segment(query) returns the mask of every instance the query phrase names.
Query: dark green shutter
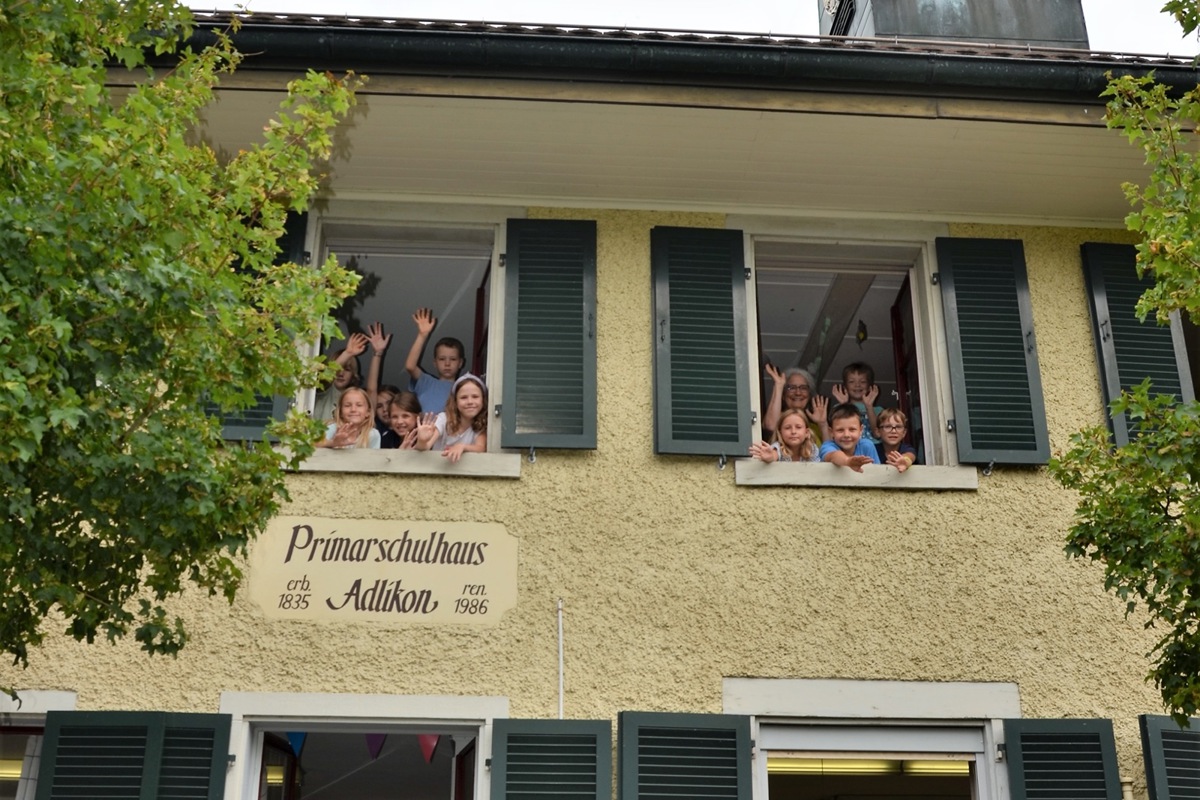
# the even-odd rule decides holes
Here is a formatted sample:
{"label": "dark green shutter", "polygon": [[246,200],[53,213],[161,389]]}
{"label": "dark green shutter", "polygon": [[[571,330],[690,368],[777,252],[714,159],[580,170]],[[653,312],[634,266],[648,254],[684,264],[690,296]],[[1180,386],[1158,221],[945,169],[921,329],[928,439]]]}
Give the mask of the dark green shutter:
{"label": "dark green shutter", "polygon": [[959,239],[940,238],[936,241],[939,273],[943,297],[959,458],[962,463],[1044,464],[1049,458],[1049,445],[1022,242],[1015,240]]}
{"label": "dark green shutter", "polygon": [[619,800],[678,800],[682,798],[704,798],[708,800],[751,800],[752,749],[748,717],[723,715],[623,712],[619,716],[618,741],[620,760]]}
{"label": "dark green shutter", "polygon": [[657,227],[651,233],[654,307],[655,449],[657,453],[683,453],[735,456],[745,455],[750,444],[752,421],[749,394],[746,306],[746,273],[742,232],[730,230]]}
{"label": "dark green shutter", "polygon": [[[276,396],[258,396],[254,405],[238,412],[230,412],[222,415],[222,435],[225,440],[258,440],[263,438],[267,424],[286,415],[292,401],[292,397]],[[286,217],[284,234],[278,240],[280,251],[275,259],[276,263],[289,263],[304,264],[306,260],[305,247],[308,213],[289,212]]]}
{"label": "dark green shutter", "polygon": [[1140,715],[1139,720],[1149,796],[1150,800],[1193,800],[1200,797],[1200,719],[1191,719],[1189,728],[1182,728],[1167,715]]}
{"label": "dark green shutter", "polygon": [[1022,719],[1004,721],[1005,741],[1005,756],[1008,766],[1011,800],[1120,800],[1121,794],[1112,725],[1110,720],[1103,719]]}
{"label": "dark green shutter", "polygon": [[[1160,325],[1152,318],[1140,322],[1134,311],[1137,302],[1143,293],[1153,286],[1153,278],[1139,276],[1136,265],[1136,249],[1130,245],[1098,243],[1085,243],[1080,247],[1090,297],[1094,334],[1106,407],[1123,392],[1150,378],[1156,394],[1173,395],[1186,401],[1193,399],[1186,351],[1179,322],[1170,327]],[[1129,441],[1129,425],[1124,413],[1109,419],[1116,444],[1123,445]],[[1189,380],[1180,380],[1185,374]]]}
{"label": "dark green shutter", "polygon": [[227,768],[231,716],[215,714],[175,714],[152,712],[52,712],[47,714],[36,800],[66,800],[76,798],[90,800],[220,800],[223,796]]}
{"label": "dark green shutter", "polygon": [[570,720],[519,720],[497,719],[493,727],[493,754],[491,764],[491,800],[531,800],[535,798],[554,798],[558,800],[608,800],[611,796],[612,772],[612,749],[611,724],[608,720],[594,721]]}
{"label": "dark green shutter", "polygon": [[596,448],[596,361],[595,316],[596,227],[593,221],[538,220],[508,220],[505,295],[505,373],[501,420],[501,447]]}

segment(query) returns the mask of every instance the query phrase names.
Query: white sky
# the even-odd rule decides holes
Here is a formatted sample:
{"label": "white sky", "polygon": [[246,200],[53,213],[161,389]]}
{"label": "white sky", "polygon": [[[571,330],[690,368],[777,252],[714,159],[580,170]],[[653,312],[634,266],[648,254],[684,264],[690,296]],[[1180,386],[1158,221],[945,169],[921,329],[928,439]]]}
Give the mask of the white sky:
{"label": "white sky", "polygon": [[[817,34],[819,0],[743,0],[739,2],[701,3],[690,0],[556,0],[226,0],[206,6],[201,0],[192,0],[193,7],[200,10],[244,5],[250,11],[327,15],[556,24],[786,34]],[[1094,50],[1134,53],[1193,55],[1200,51],[1196,37],[1183,38],[1174,20],[1160,12],[1164,0],[1082,0],[1091,45]]]}

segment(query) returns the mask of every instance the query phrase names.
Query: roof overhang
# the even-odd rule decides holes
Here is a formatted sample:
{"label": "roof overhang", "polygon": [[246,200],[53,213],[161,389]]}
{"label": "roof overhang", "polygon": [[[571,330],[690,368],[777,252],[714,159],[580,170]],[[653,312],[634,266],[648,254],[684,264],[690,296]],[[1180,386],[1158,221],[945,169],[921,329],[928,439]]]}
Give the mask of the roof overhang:
{"label": "roof overhang", "polygon": [[[1104,63],[1055,52],[1042,58],[1001,57],[886,48],[719,41],[711,37],[627,38],[521,29],[521,33],[469,28],[249,24],[237,33],[237,44],[250,56],[207,113],[205,133],[216,145],[234,149],[256,139],[287,78],[302,68],[361,71],[372,76],[353,118],[338,133],[339,153],[329,170],[328,194],[339,197],[529,205],[714,210],[743,213],[792,213],[956,220],[1052,221],[1059,224],[1119,225],[1128,209],[1120,184],[1145,177],[1142,155],[1103,123]],[[1158,74],[1179,86],[1196,86],[1198,71],[1174,63]]]}

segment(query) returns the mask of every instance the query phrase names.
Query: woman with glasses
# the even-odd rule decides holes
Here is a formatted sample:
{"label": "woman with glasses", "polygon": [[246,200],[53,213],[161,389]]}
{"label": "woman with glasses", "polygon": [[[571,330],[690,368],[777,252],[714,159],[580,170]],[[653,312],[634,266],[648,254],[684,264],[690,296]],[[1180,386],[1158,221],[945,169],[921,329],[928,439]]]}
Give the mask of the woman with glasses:
{"label": "woman with glasses", "polygon": [[815,382],[811,374],[802,368],[794,367],[783,372],[768,362],[765,369],[774,382],[772,393],[763,417],[764,438],[767,431],[774,432],[783,412],[790,409],[797,409],[804,413],[812,432],[813,440],[818,446],[829,438],[828,412],[828,399],[812,391]]}

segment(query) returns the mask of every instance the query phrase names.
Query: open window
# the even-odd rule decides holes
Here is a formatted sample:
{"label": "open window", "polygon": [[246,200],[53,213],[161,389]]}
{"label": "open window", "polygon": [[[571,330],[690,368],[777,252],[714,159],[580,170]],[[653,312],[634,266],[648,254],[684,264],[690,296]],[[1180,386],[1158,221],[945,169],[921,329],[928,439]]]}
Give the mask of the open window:
{"label": "open window", "polygon": [[[410,381],[404,362],[417,330],[411,317],[418,308],[431,308],[438,321],[422,356],[421,367],[434,375],[434,342],[443,337],[454,337],[465,345],[465,370],[487,379],[491,289],[493,284],[494,229],[490,227],[468,228],[447,228],[345,223],[327,223],[323,228],[322,258],[333,252],[342,266],[361,275],[358,290],[335,313],[344,334],[366,331],[368,324],[381,321],[392,338],[382,369],[379,383],[407,389]],[[360,355],[360,378],[365,382],[370,353]],[[326,352],[342,348],[344,341],[323,344]]]}
{"label": "open window", "polygon": [[[433,362],[437,340],[451,336],[464,344],[466,370],[482,377],[487,383],[488,455],[492,460],[471,458],[449,468],[418,453],[391,451],[382,460],[350,468],[385,471],[518,476],[520,467],[498,457],[501,448],[594,448],[596,439],[595,350],[595,223],[591,221],[510,219],[490,224],[428,225],[327,219],[313,232],[322,258],[331,253],[362,276],[358,290],[335,314],[344,333],[365,331],[370,323],[381,322],[392,338],[380,372],[379,385],[408,389],[411,382],[404,363],[417,331],[412,318],[417,308],[430,308],[438,322],[424,349],[421,365],[427,373],[436,374]],[[364,454],[320,453],[312,460],[320,469],[341,467]],[[358,358],[360,380],[365,384],[371,359],[370,350]],[[302,400],[306,408],[322,408],[311,389]],[[343,344],[321,342],[321,351],[332,355]]]}
{"label": "open window", "polygon": [[[814,377],[816,392],[829,398],[843,379],[843,368],[860,362],[871,366],[879,393],[875,405],[900,409],[908,419],[906,441],[916,449],[922,463],[927,462],[920,392],[920,369],[912,299],[912,273],[921,251],[915,246],[873,247],[869,248],[804,244],[766,240],[755,244],[756,288],[759,352],[761,365],[771,364],[782,371],[792,367],[802,367]],[[760,392],[765,406],[772,394],[773,381],[764,374]]]}
{"label": "open window", "polygon": [[258,797],[264,800],[298,800],[343,797],[369,798],[401,795],[449,800],[475,800],[474,777],[476,737],[473,733],[440,731],[435,729],[422,733],[399,730],[372,732],[365,729],[340,731],[321,729],[309,731],[301,724],[293,729],[273,728],[264,731],[263,751],[258,778]]}
{"label": "open window", "polygon": [[654,303],[656,451],[738,457],[761,431],[761,420],[769,394],[761,369],[768,359],[778,367],[802,366],[815,372],[819,390],[827,396],[849,362],[862,361],[872,365],[880,392],[875,405],[901,408],[909,418],[909,436],[928,467],[900,475],[882,468],[867,478],[819,465],[767,465],[742,459],[737,464],[739,484],[856,485],[904,488],[976,488],[975,472],[950,469],[959,465],[1037,465],[1049,459],[1049,447],[1023,247],[1018,240],[948,238],[873,240],[748,237],[736,230],[656,228],[651,236]]}

